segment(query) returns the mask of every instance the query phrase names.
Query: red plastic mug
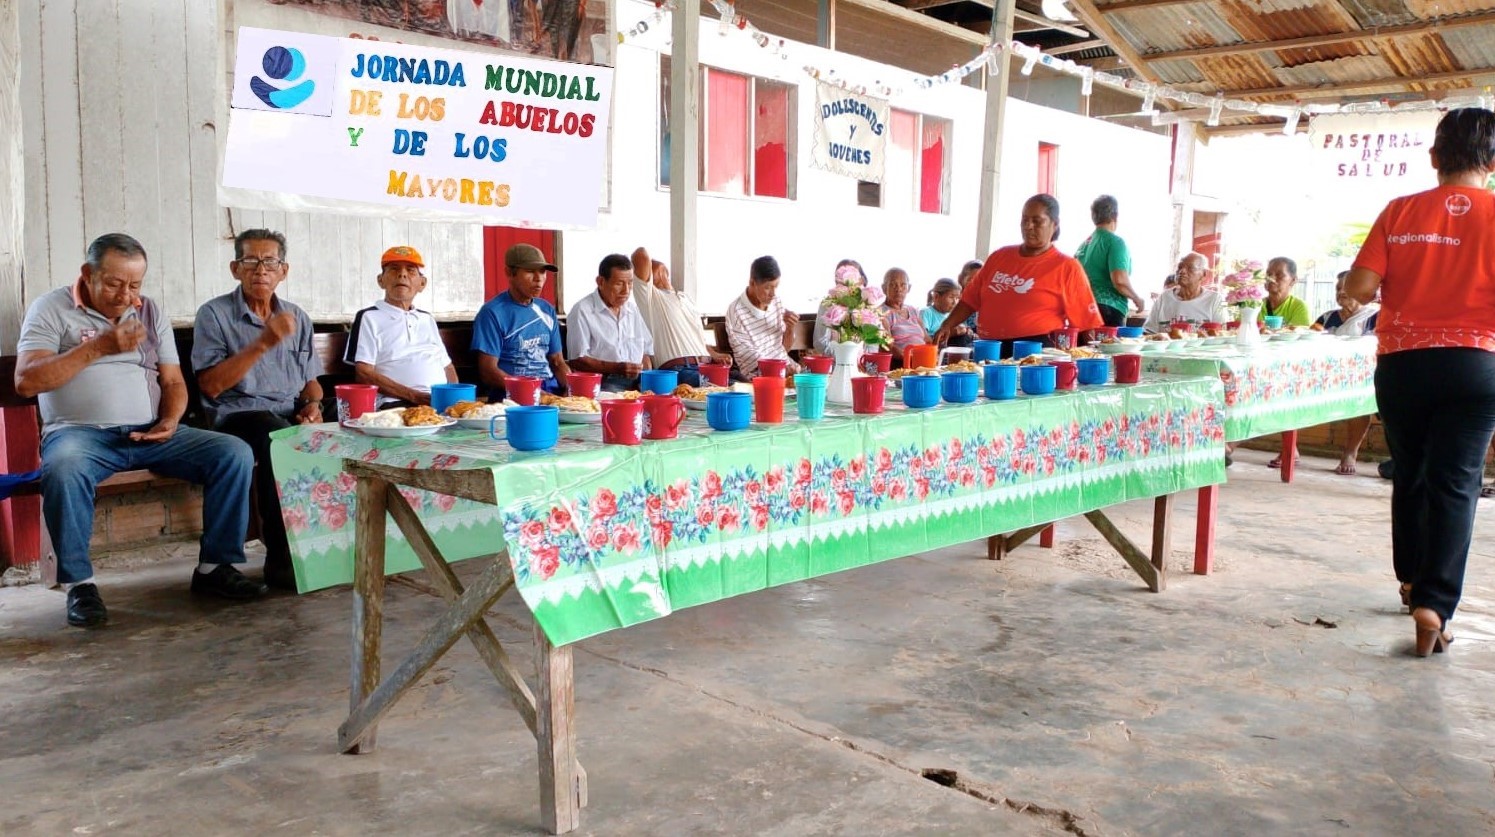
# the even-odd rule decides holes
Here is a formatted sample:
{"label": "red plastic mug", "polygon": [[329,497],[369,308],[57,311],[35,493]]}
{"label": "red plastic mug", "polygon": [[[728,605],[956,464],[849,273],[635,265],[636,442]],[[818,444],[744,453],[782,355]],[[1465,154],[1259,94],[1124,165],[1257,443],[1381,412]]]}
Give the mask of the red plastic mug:
{"label": "red plastic mug", "polygon": [[782,378],[786,377],[788,360],[779,359],[769,359],[765,358],[758,361],[758,374],[761,376],[772,376]]}
{"label": "red plastic mug", "polygon": [[344,422],[360,418],[364,413],[375,411],[378,394],[378,386],[363,384],[340,384],[335,386],[335,393],[339,422]]}
{"label": "red plastic mug", "polygon": [[521,406],[538,406],[540,391],[543,384],[541,379],[533,377],[509,376],[504,379],[504,386],[508,399]]}
{"label": "red plastic mug", "polygon": [[641,400],[617,399],[610,399],[600,402],[602,433],[602,439],[605,444],[628,445],[640,445],[643,434],[643,413],[644,405]]}
{"label": "red plastic mug", "polygon": [[602,375],[597,373],[571,372],[566,375],[566,383],[569,394],[573,396],[595,398],[602,381]]}
{"label": "red plastic mug", "polygon": [[805,355],[801,361],[802,365],[807,372],[818,374],[831,374],[834,364],[834,357],[819,355]]}
{"label": "red plastic mug", "polygon": [[1116,339],[1118,336],[1118,327],[1102,327],[1093,330],[1096,341],[1106,338]]}
{"label": "red plastic mug", "polygon": [[889,352],[865,352],[862,357],[861,367],[863,372],[868,375],[886,375],[890,372],[893,355]]}
{"label": "red plastic mug", "polygon": [[764,375],[753,378],[755,420],[760,423],[781,423],[783,419],[786,379],[770,375]]}
{"label": "red plastic mug", "polygon": [[673,395],[664,395],[652,394],[637,399],[643,403],[643,434],[645,439],[656,440],[673,439],[678,437],[678,429],[685,415],[685,409],[680,398]]}
{"label": "red plastic mug", "polygon": [[875,376],[856,378],[851,380],[853,412],[859,414],[877,414],[883,412],[887,383],[885,378]]}
{"label": "red plastic mug", "polygon": [[702,378],[711,385],[720,386],[728,386],[730,379],[730,366],[726,364],[713,364],[700,364],[698,370]]}
{"label": "red plastic mug", "polygon": [[1210,336],[1218,336],[1225,326],[1221,322],[1207,321],[1201,325],[1206,334]]}
{"label": "red plastic mug", "polygon": [[1078,346],[1078,338],[1079,330],[1075,328],[1056,329],[1051,335],[1056,348],[1067,350]]}
{"label": "red plastic mug", "polygon": [[1056,368],[1056,389],[1063,390],[1070,390],[1075,388],[1077,383],[1078,368],[1076,363],[1072,360],[1054,360],[1049,363]]}
{"label": "red plastic mug", "polygon": [[1140,354],[1132,353],[1123,353],[1112,356],[1115,383],[1138,383],[1140,379],[1141,363],[1142,358]]}

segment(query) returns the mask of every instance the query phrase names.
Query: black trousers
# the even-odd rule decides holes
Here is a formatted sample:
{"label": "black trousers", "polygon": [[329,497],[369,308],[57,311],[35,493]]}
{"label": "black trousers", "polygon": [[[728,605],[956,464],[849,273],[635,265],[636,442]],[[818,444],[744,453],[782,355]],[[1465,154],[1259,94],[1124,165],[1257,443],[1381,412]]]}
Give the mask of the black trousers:
{"label": "black trousers", "polygon": [[1117,327],[1126,325],[1127,314],[1125,310],[1119,310],[1110,306],[1098,303],[1097,306],[1103,320],[1104,325],[1108,327]]}
{"label": "black trousers", "polygon": [[1475,349],[1445,348],[1399,352],[1380,356],[1375,377],[1377,400],[1393,462],[1392,533],[1393,562],[1398,581],[1412,585],[1411,606],[1431,608],[1446,620],[1452,616],[1459,603],[1482,480],[1485,452],[1495,431],[1495,354]]}
{"label": "black trousers", "polygon": [[266,547],[266,566],[289,566],[290,550],[275,481],[272,470],[270,450],[270,433],[293,425],[292,419],[269,411],[248,411],[229,415],[218,425],[217,430],[236,437],[248,443],[253,451],[256,466],[252,489],[255,493],[261,522],[261,539]]}

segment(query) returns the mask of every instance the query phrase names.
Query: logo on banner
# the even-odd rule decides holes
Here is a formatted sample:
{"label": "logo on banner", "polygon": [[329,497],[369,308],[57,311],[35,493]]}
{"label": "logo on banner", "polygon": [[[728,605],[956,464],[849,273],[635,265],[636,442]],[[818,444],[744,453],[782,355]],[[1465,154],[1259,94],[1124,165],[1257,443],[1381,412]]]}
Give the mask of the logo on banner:
{"label": "logo on banner", "polygon": [[261,61],[265,75],[270,78],[294,86],[286,87],[277,87],[256,75],[250,78],[250,90],[262,101],[273,108],[280,109],[294,108],[310,97],[315,90],[315,82],[309,79],[299,81],[305,73],[306,65],[304,56],[300,50],[277,45],[266,50]]}

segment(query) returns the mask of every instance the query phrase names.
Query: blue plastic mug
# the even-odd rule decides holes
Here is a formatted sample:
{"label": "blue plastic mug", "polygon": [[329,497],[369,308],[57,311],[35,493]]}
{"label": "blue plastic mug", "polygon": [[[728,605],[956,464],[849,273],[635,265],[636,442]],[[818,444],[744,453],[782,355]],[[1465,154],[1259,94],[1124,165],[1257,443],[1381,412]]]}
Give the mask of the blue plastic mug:
{"label": "blue plastic mug", "polygon": [[430,386],[430,407],[439,414],[445,415],[446,410],[460,401],[476,401],[476,388],[475,384],[453,383],[439,383]]}
{"label": "blue plastic mug", "polygon": [[981,382],[981,376],[974,372],[946,372],[941,375],[941,393],[944,401],[954,403],[973,403],[977,397]]}
{"label": "blue plastic mug", "polygon": [[1081,358],[1076,361],[1078,372],[1078,383],[1082,385],[1100,385],[1105,384],[1109,381],[1111,361],[1108,357],[1097,357],[1095,358]]}
{"label": "blue plastic mug", "polygon": [[1002,341],[978,339],[973,342],[973,362],[995,361],[1000,359],[1002,345]]}
{"label": "blue plastic mug", "polygon": [[1020,360],[1030,355],[1040,354],[1043,350],[1043,344],[1038,341],[1017,340],[1013,342],[1012,358]]}
{"label": "blue plastic mug", "polygon": [[1276,330],[1282,328],[1284,320],[1283,316],[1271,315],[1266,315],[1263,319],[1266,328]]}
{"label": "blue plastic mug", "polygon": [[736,392],[714,392],[707,395],[707,422],[713,429],[723,431],[733,431],[745,429],[750,425],[752,417],[753,397],[750,393]]}
{"label": "blue plastic mug", "polygon": [[643,392],[667,395],[672,394],[678,384],[678,372],[674,370],[666,370],[650,369],[640,372],[640,387]]}
{"label": "blue plastic mug", "polygon": [[1117,328],[1117,336],[1120,338],[1142,338],[1146,330],[1142,327],[1122,326]]}
{"label": "blue plastic mug", "polygon": [[906,407],[917,409],[933,407],[939,403],[941,396],[942,377],[935,375],[908,375],[903,377],[901,381],[902,391],[902,399]]}
{"label": "blue plastic mug", "polygon": [[1057,368],[1048,364],[1020,366],[1021,389],[1025,393],[1031,395],[1046,395],[1054,392],[1057,384]]}
{"label": "blue plastic mug", "polygon": [[828,384],[828,375],[816,373],[799,373],[793,376],[796,394],[796,409],[801,420],[818,420],[823,418]]}
{"label": "blue plastic mug", "polygon": [[497,431],[497,415],[490,419],[490,437],[496,440],[506,441],[514,449],[524,451],[546,450],[555,446],[559,435],[559,409],[554,406],[513,406],[505,409],[506,434],[500,436]]}
{"label": "blue plastic mug", "polygon": [[985,395],[988,399],[997,400],[1006,400],[1015,398],[1017,394],[1018,368],[1017,364],[998,363],[984,367],[984,379]]}

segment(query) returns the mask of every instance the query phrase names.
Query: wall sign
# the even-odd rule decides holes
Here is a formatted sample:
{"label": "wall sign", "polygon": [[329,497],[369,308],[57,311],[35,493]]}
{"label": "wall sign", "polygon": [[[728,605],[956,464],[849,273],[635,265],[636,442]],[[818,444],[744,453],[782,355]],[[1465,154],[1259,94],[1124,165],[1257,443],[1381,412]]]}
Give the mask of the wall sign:
{"label": "wall sign", "polygon": [[889,107],[887,100],[868,97],[819,81],[817,88],[812,164],[817,168],[860,180],[880,183],[883,177],[885,149],[888,131]]}

